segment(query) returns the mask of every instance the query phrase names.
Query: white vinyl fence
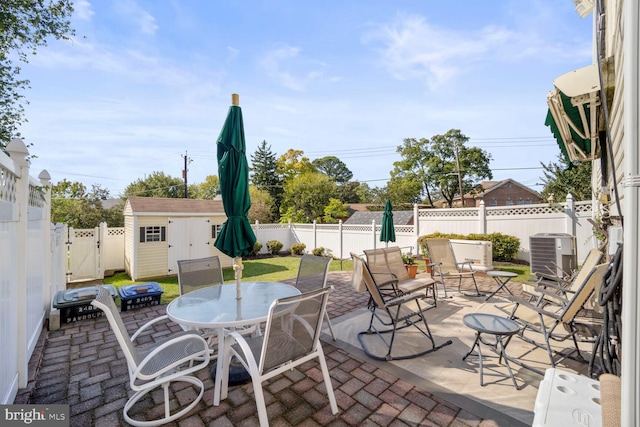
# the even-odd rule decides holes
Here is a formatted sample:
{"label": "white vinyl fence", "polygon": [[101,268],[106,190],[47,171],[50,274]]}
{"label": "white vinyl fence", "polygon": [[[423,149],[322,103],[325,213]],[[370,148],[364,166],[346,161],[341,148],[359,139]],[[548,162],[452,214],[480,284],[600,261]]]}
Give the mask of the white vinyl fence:
{"label": "white vinyl fence", "polygon": [[[564,203],[491,207],[482,206],[471,208],[434,209],[419,210],[414,206],[414,218],[418,218],[417,225],[395,226],[396,242],[388,244],[405,248],[404,252],[420,253],[418,237],[436,232],[448,234],[453,233],[463,235],[500,233],[520,238],[520,250],[515,258],[527,261],[530,259],[529,242],[530,236],[543,233],[564,233],[576,236],[577,259],[580,264],[590,249],[594,248],[597,244],[592,225],[588,221],[592,216],[592,201],[574,202],[570,194]],[[386,246],[379,239],[381,224],[374,223],[362,225],[332,224],[254,224],[253,228],[258,241],[264,245],[262,251],[266,253],[266,241],[277,240],[283,243],[285,249],[296,243],[304,243],[308,252],[316,248],[322,247],[329,251],[336,259],[348,259],[350,252],[361,254],[364,249],[371,249]]]}
{"label": "white vinyl fence", "polygon": [[47,187],[51,178],[46,171],[40,172],[39,181],[29,176],[28,150],[21,140],[13,139],[6,148],[8,155],[0,151],[0,361],[0,404],[12,404],[19,388],[26,387],[28,379],[28,364],[43,327],[43,323],[50,308],[51,296],[59,289],[65,289],[66,237],[61,226],[50,226],[50,193]]}

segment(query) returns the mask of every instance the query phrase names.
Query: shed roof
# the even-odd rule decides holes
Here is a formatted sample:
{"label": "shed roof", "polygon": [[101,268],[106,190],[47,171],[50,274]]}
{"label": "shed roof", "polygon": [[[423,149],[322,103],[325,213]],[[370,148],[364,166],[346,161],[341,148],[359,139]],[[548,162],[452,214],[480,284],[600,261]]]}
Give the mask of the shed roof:
{"label": "shed roof", "polygon": [[210,200],[194,199],[172,198],[140,197],[131,197],[127,199],[127,204],[130,208],[132,213],[165,213],[170,214],[185,213],[224,214],[223,204],[221,200]]}

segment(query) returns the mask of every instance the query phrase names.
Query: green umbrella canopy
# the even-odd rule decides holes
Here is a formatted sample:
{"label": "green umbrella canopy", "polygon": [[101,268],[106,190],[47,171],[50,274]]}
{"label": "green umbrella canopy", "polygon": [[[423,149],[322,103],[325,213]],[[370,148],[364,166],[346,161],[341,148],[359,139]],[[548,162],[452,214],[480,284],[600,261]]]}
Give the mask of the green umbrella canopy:
{"label": "green umbrella canopy", "polygon": [[246,157],[246,147],[242,114],[237,95],[233,94],[232,99],[232,104],[229,109],[227,117],[217,141],[217,150],[218,170],[222,200],[227,220],[224,224],[214,244],[216,248],[231,257],[242,257],[248,255],[253,249],[256,239],[248,219],[248,214],[251,204],[249,193],[248,163]]}
{"label": "green umbrella canopy", "polygon": [[395,242],[396,238],[395,235],[395,231],[393,219],[392,205],[389,199],[387,199],[386,202],[381,226],[380,241],[385,242]]}

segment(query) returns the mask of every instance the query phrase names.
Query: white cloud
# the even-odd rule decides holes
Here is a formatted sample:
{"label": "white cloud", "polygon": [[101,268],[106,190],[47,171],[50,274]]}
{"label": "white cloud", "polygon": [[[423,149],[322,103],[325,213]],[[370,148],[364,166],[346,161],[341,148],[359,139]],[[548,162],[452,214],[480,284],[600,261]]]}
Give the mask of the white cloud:
{"label": "white cloud", "polygon": [[514,36],[509,31],[496,27],[487,27],[478,32],[467,34],[437,27],[428,23],[423,17],[400,15],[393,23],[382,25],[365,35],[364,41],[369,44],[380,43],[379,51],[382,66],[397,79],[402,80],[414,79],[423,81],[433,90],[467,70],[470,65],[483,59],[488,51],[496,51]]}
{"label": "white cloud", "polygon": [[126,20],[130,22],[142,33],[148,35],[154,35],[158,28],[155,17],[148,12],[141,6],[133,0],[120,0],[114,4],[114,5],[118,13]]}
{"label": "white cloud", "polygon": [[75,17],[83,21],[91,21],[91,19],[94,14],[92,7],[88,0],[76,0],[73,5]]}
{"label": "white cloud", "polygon": [[[301,50],[302,49],[285,44],[278,47],[266,53],[263,57],[260,62],[261,67],[266,71],[267,75],[283,86],[292,90],[299,92],[304,91],[310,82],[323,76],[323,72],[316,70],[304,71],[306,70],[297,71],[298,68],[310,68],[309,61],[299,57]],[[313,65],[319,65],[316,61]]]}

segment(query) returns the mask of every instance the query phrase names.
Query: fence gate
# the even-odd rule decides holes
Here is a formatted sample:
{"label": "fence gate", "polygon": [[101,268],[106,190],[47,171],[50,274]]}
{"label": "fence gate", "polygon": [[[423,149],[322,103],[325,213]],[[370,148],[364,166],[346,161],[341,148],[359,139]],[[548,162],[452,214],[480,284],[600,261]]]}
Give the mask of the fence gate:
{"label": "fence gate", "polygon": [[67,282],[69,283],[88,280],[103,279],[104,277],[100,264],[100,238],[99,227],[92,229],[79,229],[69,228],[68,237],[69,265],[67,275]]}

